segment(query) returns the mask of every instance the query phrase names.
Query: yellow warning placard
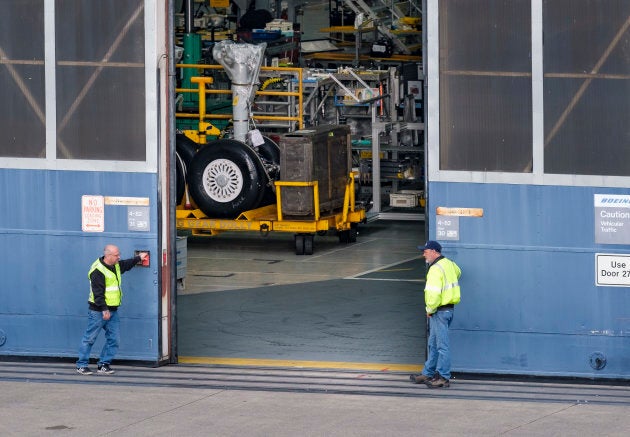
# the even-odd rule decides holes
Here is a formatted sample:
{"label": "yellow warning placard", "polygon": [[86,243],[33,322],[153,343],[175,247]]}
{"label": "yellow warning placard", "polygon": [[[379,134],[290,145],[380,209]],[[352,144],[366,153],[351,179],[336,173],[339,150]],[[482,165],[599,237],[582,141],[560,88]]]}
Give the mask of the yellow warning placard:
{"label": "yellow warning placard", "polygon": [[228,8],[229,6],[229,0],[210,0],[210,6],[213,8]]}
{"label": "yellow warning placard", "polygon": [[460,216],[479,217],[483,217],[483,208],[476,208],[454,207],[436,207],[436,215],[449,216]]}
{"label": "yellow warning placard", "polygon": [[132,197],[110,196],[105,196],[105,204],[109,205],[126,206],[149,206],[149,198],[141,197]]}

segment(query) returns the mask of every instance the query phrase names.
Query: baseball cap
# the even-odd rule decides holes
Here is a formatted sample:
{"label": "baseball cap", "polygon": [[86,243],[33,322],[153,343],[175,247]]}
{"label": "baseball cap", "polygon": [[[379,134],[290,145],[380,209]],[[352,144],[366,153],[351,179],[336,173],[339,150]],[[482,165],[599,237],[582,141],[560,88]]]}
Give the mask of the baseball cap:
{"label": "baseball cap", "polygon": [[437,252],[441,253],[442,247],[437,241],[430,240],[426,242],[424,246],[418,246],[418,249],[422,250],[426,250],[429,249],[434,250]]}

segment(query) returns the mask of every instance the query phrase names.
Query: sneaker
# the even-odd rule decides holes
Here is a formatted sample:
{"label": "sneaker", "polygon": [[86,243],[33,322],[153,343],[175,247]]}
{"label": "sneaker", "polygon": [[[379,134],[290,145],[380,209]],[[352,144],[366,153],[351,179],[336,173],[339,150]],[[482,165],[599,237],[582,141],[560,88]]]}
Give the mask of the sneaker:
{"label": "sneaker", "polygon": [[89,375],[93,374],[93,371],[87,367],[81,367],[76,369],[79,374],[85,375]]}
{"label": "sneaker", "polygon": [[425,383],[432,378],[423,374],[418,375],[414,374],[413,374],[408,378],[415,384]]}
{"label": "sneaker", "polygon": [[450,385],[449,380],[446,379],[438,375],[433,378],[429,380],[428,380],[424,383],[430,388],[448,388]]}
{"label": "sneaker", "polygon": [[103,364],[98,366],[98,373],[101,374],[111,374],[115,373],[113,369],[108,365],[110,364]]}

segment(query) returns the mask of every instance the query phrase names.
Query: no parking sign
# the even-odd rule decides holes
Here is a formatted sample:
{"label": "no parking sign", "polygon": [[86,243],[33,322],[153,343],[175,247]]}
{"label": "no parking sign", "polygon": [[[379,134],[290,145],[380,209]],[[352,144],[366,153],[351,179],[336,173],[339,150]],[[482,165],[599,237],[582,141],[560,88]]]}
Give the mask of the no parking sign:
{"label": "no parking sign", "polygon": [[82,230],[85,232],[104,232],[104,197],[97,195],[82,195]]}

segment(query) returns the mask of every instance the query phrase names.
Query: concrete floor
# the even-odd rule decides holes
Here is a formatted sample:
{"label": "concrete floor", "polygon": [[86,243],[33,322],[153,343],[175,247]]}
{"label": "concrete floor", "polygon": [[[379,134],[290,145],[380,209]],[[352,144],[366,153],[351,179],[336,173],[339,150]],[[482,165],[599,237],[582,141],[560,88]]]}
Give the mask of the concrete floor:
{"label": "concrete floor", "polygon": [[208,238],[188,237],[186,286],[178,293],[178,356],[186,358],[197,357],[320,361],[419,365],[424,361],[426,330],[423,306],[424,262],[416,246],[424,241],[424,223],[408,221],[378,221],[360,226],[357,243],[340,245],[336,235],[315,236],[313,256],[297,256],[293,251],[293,234],[277,233],[264,237],[256,233],[231,232]]}
{"label": "concrete floor", "polygon": [[[266,237],[254,232],[227,232],[211,237],[188,237],[187,272],[184,289],[179,291],[179,295],[289,284],[295,284],[360,276],[376,270],[381,270],[422,257],[416,246],[424,242],[424,223],[411,221],[377,221],[360,226],[356,243],[344,245],[340,244],[336,235],[316,236],[314,240],[314,254],[309,256],[296,256],[293,247],[293,233],[272,233]],[[403,278],[411,280],[424,280],[424,266],[421,271],[391,270],[384,279],[397,280]]]}
{"label": "concrete floor", "polygon": [[411,384],[407,374],[385,370],[376,372],[300,369],[172,365],[156,368],[120,365],[115,363],[115,375],[77,375],[73,363],[47,362],[0,362],[0,435],[5,436],[178,436],[358,436],[548,436],[626,436],[630,427],[630,389],[627,385],[583,384],[535,379],[517,380],[502,379],[494,380],[454,378],[449,389],[433,390],[419,384]]}

